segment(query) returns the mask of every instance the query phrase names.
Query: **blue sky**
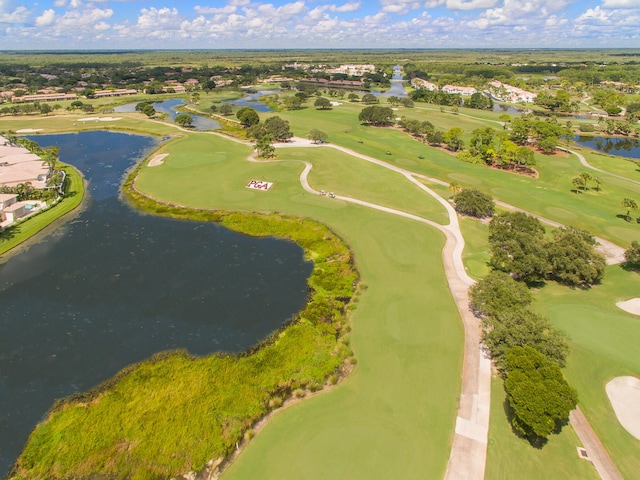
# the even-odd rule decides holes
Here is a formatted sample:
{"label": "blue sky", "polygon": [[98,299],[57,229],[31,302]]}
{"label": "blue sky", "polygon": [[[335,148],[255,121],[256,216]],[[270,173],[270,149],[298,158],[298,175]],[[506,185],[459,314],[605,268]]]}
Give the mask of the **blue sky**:
{"label": "blue sky", "polygon": [[640,0],[379,0],[367,1],[349,0],[337,1],[315,0],[92,0],[43,0],[36,2],[17,0],[0,0],[0,49],[51,49],[280,48],[568,48],[640,48]]}

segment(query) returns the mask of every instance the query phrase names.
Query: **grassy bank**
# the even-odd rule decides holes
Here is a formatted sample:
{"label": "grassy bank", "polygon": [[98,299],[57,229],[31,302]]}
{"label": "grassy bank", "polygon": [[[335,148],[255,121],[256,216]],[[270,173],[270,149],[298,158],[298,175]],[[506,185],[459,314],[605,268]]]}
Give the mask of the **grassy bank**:
{"label": "grassy bank", "polygon": [[314,269],[309,281],[309,303],[290,325],[273,335],[249,353],[240,356],[218,355],[198,359],[181,352],[163,354],[131,367],[94,390],[64,401],[54,407],[47,420],[34,431],[12,474],[14,478],[32,479],[81,477],[96,473],[134,479],[165,478],[192,470],[201,470],[209,460],[227,456],[250,430],[255,422],[292,395],[303,395],[305,390],[319,390],[327,383],[335,383],[351,352],[348,346],[348,308],[358,279],[348,247],[326,227],[316,222],[287,216],[193,210],[159,204],[132,191],[132,200],[145,211],[177,218],[216,221],[237,231],[258,236],[277,236],[297,242],[304,248],[306,258],[314,262]]}

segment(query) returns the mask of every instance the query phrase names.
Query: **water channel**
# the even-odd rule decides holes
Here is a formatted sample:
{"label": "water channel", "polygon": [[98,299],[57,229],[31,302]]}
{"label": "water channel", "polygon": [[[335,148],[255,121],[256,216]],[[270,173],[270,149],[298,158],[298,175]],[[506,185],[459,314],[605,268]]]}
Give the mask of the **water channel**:
{"label": "water channel", "polygon": [[0,406],[0,478],[9,470],[36,424],[40,421],[56,399],[89,389],[112,376],[124,367],[164,350],[183,348],[199,356],[218,351],[239,352],[255,344],[293,316],[306,303],[306,281],[312,267],[296,244],[271,238],[254,238],[232,232],[215,224],[181,221],[141,214],[118,199],[123,173],[159,143],[150,137],[107,132],[85,132],[78,134],[32,136],[41,146],[59,145],[61,160],[77,167],[89,181],[86,208],[70,221],[21,252],[4,260],[0,267]]}

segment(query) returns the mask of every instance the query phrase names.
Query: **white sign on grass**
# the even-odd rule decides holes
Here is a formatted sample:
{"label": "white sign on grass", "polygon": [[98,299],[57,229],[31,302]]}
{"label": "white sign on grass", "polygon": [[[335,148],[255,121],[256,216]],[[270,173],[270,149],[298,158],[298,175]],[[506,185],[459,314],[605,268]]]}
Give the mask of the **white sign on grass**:
{"label": "white sign on grass", "polygon": [[268,182],[259,180],[251,180],[246,186],[246,188],[261,190],[265,191],[270,189],[273,184],[272,182]]}

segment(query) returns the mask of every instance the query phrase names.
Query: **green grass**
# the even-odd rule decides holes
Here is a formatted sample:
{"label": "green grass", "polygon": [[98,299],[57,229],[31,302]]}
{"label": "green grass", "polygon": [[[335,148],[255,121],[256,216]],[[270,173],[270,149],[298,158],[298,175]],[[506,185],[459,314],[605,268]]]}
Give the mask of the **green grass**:
{"label": "green grass", "polygon": [[35,235],[44,229],[53,222],[74,210],[81,204],[83,198],[84,192],[83,180],[80,174],[71,166],[65,165],[61,167],[67,174],[68,187],[65,196],[61,202],[49,209],[33,216],[18,224],[6,230],[0,237],[0,255],[5,253],[19,245]]}
{"label": "green grass", "polygon": [[444,281],[439,249],[442,239],[418,224],[354,207],[335,215],[332,223],[350,239],[364,280],[369,287],[363,295],[353,317],[351,344],[358,361],[356,369],[339,388],[283,412],[256,437],[223,477],[229,479],[260,478],[286,479],[293,475],[308,479],[341,478],[413,478],[418,472],[426,478],[441,478],[445,470],[452,434],[459,385],[451,378],[458,378],[461,365],[461,327]]}

